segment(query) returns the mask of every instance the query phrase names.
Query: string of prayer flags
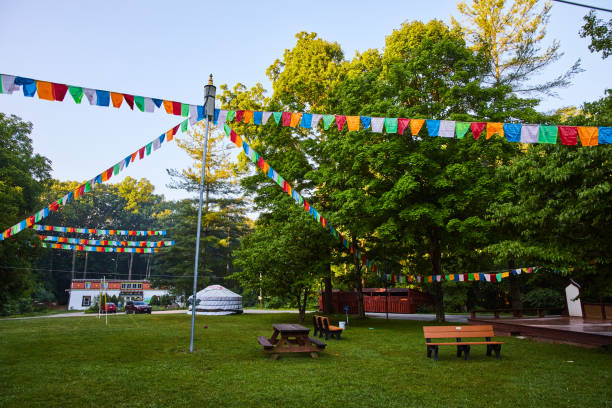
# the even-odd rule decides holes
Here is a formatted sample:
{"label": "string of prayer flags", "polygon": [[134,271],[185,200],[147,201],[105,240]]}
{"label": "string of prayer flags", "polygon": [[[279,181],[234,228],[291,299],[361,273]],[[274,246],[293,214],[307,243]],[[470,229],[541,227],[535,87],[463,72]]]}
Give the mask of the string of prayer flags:
{"label": "string of prayer flags", "polygon": [[70,233],[88,234],[97,235],[108,235],[131,236],[161,236],[166,235],[166,230],[121,230],[105,229],[83,228],[67,227],[33,224],[32,227],[35,231],[46,231]]}
{"label": "string of prayer flags", "polygon": [[11,94],[17,91],[21,90],[26,97],[33,97],[37,94],[40,100],[63,102],[68,92],[76,104],[81,104],[83,96],[86,96],[89,105],[95,106],[120,108],[125,100],[127,106],[133,111],[135,106],[139,111],[152,113],[163,107],[166,113],[186,117],[201,108],[203,117],[203,105],[192,105],[174,101],[97,89],[51,82],[0,73],[0,94]]}
{"label": "string of prayer flags", "polygon": [[[140,112],[154,112],[163,108],[165,113],[190,118],[190,125],[195,124],[194,116],[199,120],[204,119],[204,109],[202,105],[193,105],[175,101],[63,84],[0,73],[0,94],[11,94],[21,90],[24,96],[33,97],[37,94],[40,99],[51,101],[64,101],[68,92],[76,104],[80,104],[84,94],[90,105],[108,107],[121,108],[124,100],[129,108],[134,110],[134,105]],[[296,112],[270,112],[260,111],[215,109],[214,123],[220,127],[226,122],[252,123],[256,125],[266,125],[272,115],[277,125],[315,129],[323,118],[323,129],[328,131],[334,120],[339,131],[345,128],[349,131],[368,130],[377,133],[398,134],[402,135],[409,125],[413,136],[418,135],[426,119],[388,118],[364,116],[350,116],[330,114],[316,114]],[[510,123],[488,122],[456,122],[449,120],[429,120],[427,122],[428,135],[462,139],[469,129],[477,140],[486,128],[486,138],[490,139],[495,133],[511,142],[555,144],[559,135],[563,145],[573,145],[574,127],[566,126],[524,125]],[[610,127],[576,127],[577,136],[582,146],[593,146],[612,143]]]}
{"label": "string of prayer flags", "polygon": [[134,248],[128,247],[94,246],[80,245],[45,243],[44,242],[40,244],[42,248],[58,249],[75,251],[98,252],[128,253],[147,253],[147,254],[160,252],[158,248]]}
{"label": "string of prayer flags", "polygon": [[163,247],[172,246],[176,243],[173,241],[127,241],[99,240],[89,239],[71,238],[52,236],[39,235],[40,239],[43,241],[72,244],[85,245],[114,246],[141,247]]}
{"label": "string of prayer flags", "polygon": [[517,276],[523,274],[529,274],[538,272],[538,267],[524,267],[526,268],[510,269],[504,270],[493,273],[484,273],[480,272],[474,273],[449,274],[441,275],[428,275],[430,276],[412,275],[382,274],[381,277],[387,281],[403,283],[420,283],[443,282],[443,281],[452,282],[484,281],[489,282],[500,282],[505,278],[512,276]]}
{"label": "string of prayer flags", "polygon": [[[60,206],[70,203],[73,199],[77,199],[86,193],[94,189],[96,185],[108,181],[112,176],[117,174],[126,168],[138,158],[142,159],[146,156],[151,154],[153,143],[160,147],[162,143],[171,141],[181,125],[180,123],[173,128],[157,137],[154,140],[122,159],[120,161],[81,185],[61,198],[49,204],[49,205],[11,227],[4,230],[0,236],[0,241],[8,238],[24,230],[33,226],[34,224],[47,217],[50,213],[58,210]],[[189,122],[186,118],[184,122]],[[170,137],[167,136],[170,131]]]}

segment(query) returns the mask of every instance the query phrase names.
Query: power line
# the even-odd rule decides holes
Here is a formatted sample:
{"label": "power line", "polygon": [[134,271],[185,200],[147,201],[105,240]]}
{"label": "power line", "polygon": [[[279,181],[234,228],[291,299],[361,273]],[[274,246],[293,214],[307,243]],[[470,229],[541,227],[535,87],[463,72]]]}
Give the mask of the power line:
{"label": "power line", "polygon": [[576,6],[587,8],[601,11],[610,12],[612,13],[612,9],[607,9],[599,7],[578,3],[566,0],[551,0],[558,2]]}

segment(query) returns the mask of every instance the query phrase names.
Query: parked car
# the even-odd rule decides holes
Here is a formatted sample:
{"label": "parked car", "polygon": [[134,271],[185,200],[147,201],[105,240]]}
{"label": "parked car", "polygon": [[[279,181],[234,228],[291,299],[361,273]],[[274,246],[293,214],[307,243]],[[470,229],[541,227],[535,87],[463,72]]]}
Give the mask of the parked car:
{"label": "parked car", "polygon": [[128,301],[125,306],[126,314],[130,314],[130,313],[134,314],[139,313],[146,313],[151,314],[152,308],[152,307],[143,301]]}
{"label": "parked car", "polygon": [[114,303],[110,302],[105,303],[107,304],[101,306],[100,311],[103,313],[116,313],[117,311],[117,307]]}

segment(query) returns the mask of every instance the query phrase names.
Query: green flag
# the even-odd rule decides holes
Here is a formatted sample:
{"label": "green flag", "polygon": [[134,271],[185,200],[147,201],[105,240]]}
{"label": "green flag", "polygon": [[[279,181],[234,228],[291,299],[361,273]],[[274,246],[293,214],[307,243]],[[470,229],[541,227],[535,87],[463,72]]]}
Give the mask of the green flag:
{"label": "green flag", "polygon": [[152,142],[151,142],[145,146],[146,150],[146,154],[147,156],[151,154]]}
{"label": "green flag", "polygon": [[85,183],[84,192],[90,192],[91,190],[91,186],[90,182],[87,182]]}
{"label": "green flag", "polygon": [[181,130],[182,132],[186,132],[188,127],[188,120],[186,120],[181,123]]}
{"label": "green flag", "polygon": [[557,139],[558,130],[558,126],[540,126],[539,129],[538,143],[542,143],[555,144]]}
{"label": "green flag", "polygon": [[279,175],[277,179],[277,183],[282,189],[284,182],[283,184],[284,180],[280,175]]}
{"label": "green flag", "polygon": [[69,91],[73,99],[76,104],[80,104],[84,93],[82,88],[81,87],[69,86]]}
{"label": "green flag", "polygon": [[231,128],[225,123],[224,124],[224,130],[226,134],[227,137],[229,137],[231,132]]}
{"label": "green flag", "polygon": [[145,108],[145,106],[144,97],[140,96],[134,96],[134,102],[141,112],[144,112]]}
{"label": "green flag", "polygon": [[323,118],[324,129],[327,130],[329,129],[335,118],[335,115],[327,114],[329,115],[324,115]]}
{"label": "green flag", "polygon": [[235,117],[236,113],[234,110],[231,110],[227,112],[226,121],[229,122],[233,121]]}
{"label": "green flag", "polygon": [[498,282],[501,282],[502,278],[502,273],[497,273],[496,276]]}
{"label": "green flag", "polygon": [[456,122],[455,127],[456,137],[459,139],[463,139],[470,127],[470,123],[466,122]]}
{"label": "green flag", "polygon": [[2,75],[0,75],[0,93],[5,93],[3,92],[2,81]]}
{"label": "green flag", "polygon": [[[113,174],[116,175],[119,173],[120,169],[120,164],[118,163],[119,164],[115,164],[113,168]],[[150,152],[147,152],[147,156],[149,153]]]}
{"label": "green flag", "polygon": [[474,275],[473,273],[469,273],[468,275],[468,279],[469,281],[473,281],[474,279]]}
{"label": "green flag", "polygon": [[397,133],[398,129],[398,122],[397,118],[385,118],[385,129],[387,133]]}
{"label": "green flag", "polygon": [[276,123],[278,125],[280,121],[282,116],[282,112],[273,112],[273,116]]}
{"label": "green flag", "polygon": [[183,103],[181,106],[181,114],[183,117],[187,117],[189,114],[189,105]]}

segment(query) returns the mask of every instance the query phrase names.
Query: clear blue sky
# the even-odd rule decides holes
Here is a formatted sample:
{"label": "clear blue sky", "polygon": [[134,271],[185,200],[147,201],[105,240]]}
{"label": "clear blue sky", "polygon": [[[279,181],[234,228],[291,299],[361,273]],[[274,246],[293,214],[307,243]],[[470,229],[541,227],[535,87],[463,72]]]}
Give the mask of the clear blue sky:
{"label": "clear blue sky", "polygon": [[[436,18],[450,23],[450,15],[457,15],[455,0],[366,2],[358,1],[260,2],[162,1],[7,1],[1,7],[3,18],[0,27],[0,72],[51,81],[193,103],[202,103],[202,86],[213,72],[216,85],[240,82],[250,86],[260,81],[270,90],[265,74],[266,67],[295,44],[295,33],[302,31],[316,32],[325,40],[338,42],[349,59],[358,51],[384,47],[385,37],[407,20],[427,21]],[[33,137],[35,151],[52,160],[54,177],[63,180],[87,180],[179,122],[177,118],[160,112],[152,113],[91,106],[85,101],[76,106],[68,96],[63,103],[26,98],[18,95],[0,95],[0,112],[15,114],[34,124]],[[580,57],[586,71],[578,76],[571,87],[559,91],[559,98],[548,98],[540,105],[543,111],[601,98],[605,88],[612,88],[610,61],[588,51],[588,41],[577,36],[587,9],[554,3],[547,40],[558,39],[565,56],[553,67],[543,73],[542,78],[560,73]],[[185,197],[185,193],[170,190],[165,186],[169,181],[165,168],[186,168],[191,160],[171,142],[143,161],[139,161],[113,181],[129,176],[137,178],[146,177],[156,186],[156,192],[173,199]],[[610,0],[584,0],[595,6],[610,6]],[[610,14],[600,13],[600,17],[611,18]]]}

